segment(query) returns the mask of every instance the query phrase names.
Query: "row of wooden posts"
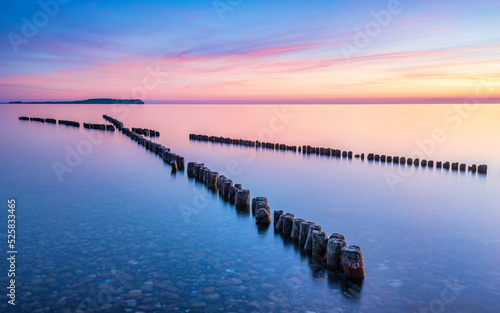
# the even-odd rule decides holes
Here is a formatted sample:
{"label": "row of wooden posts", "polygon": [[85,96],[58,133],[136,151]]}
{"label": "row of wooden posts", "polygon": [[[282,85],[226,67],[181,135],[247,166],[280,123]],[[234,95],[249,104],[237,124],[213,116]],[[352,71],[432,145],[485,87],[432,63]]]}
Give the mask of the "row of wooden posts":
{"label": "row of wooden posts", "polygon": [[[201,141],[259,148],[265,149],[289,151],[297,152],[306,155],[312,154],[321,155],[329,157],[346,158],[350,159],[355,158],[363,160],[365,159],[365,153],[355,154],[351,151],[343,151],[339,149],[320,147],[315,147],[308,145],[298,146],[293,146],[277,143],[273,143],[231,138],[227,137],[211,136],[196,134],[189,134],[189,139],[195,141]],[[448,170],[465,172],[468,171],[474,173],[487,174],[487,165],[483,164],[479,165],[473,164],[468,166],[464,163],[454,162],[446,162],[414,158],[407,158],[403,156],[392,156],[381,154],[367,153],[366,158],[369,161],[385,163],[390,163],[410,166],[436,168],[442,168]]]}
{"label": "row of wooden posts", "polygon": [[61,120],[56,121],[55,119],[50,118],[46,118],[28,117],[22,116],[18,118],[20,119],[18,120],[29,121],[34,121],[44,123],[56,124],[56,122],[59,124],[76,127],[80,127],[80,123],[75,121]]}
{"label": "row of wooden posts", "polygon": [[115,127],[113,125],[97,124],[87,123],[83,123],[84,127],[84,128],[91,129],[103,130],[110,131],[115,131]]}
{"label": "row of wooden posts", "polygon": [[[49,118],[44,118],[28,117],[22,116],[18,118],[20,119],[18,120],[30,121],[34,121],[43,123],[56,124],[56,123],[64,125],[76,127],[80,127],[80,123],[75,121],[61,120],[56,121],[55,119]],[[83,123],[83,127],[87,129],[93,129],[109,131],[115,131],[115,127],[112,125],[99,124],[87,123]]]}
{"label": "row of wooden posts", "polygon": [[255,197],[250,202],[250,190],[243,188],[241,184],[233,184],[232,180],[206,167],[203,163],[189,162],[187,166],[187,173],[188,177],[204,184],[208,189],[218,193],[223,200],[235,205],[237,210],[249,212],[251,207],[252,214],[255,216],[256,224],[262,227],[266,227],[272,223],[276,232],[281,234],[286,239],[290,239],[298,245],[302,251],[320,262],[325,262],[328,267],[333,270],[343,270],[346,276],[353,279],[362,279],[365,275],[363,258],[360,247],[353,245],[347,246],[343,235],[334,232],[329,238],[320,226],[300,218],[295,219],[294,213],[284,213],[282,209],[273,211],[274,223],[271,218],[271,211],[267,197]]}
{"label": "row of wooden posts", "polygon": [[[185,162],[183,157],[174,153],[170,152],[170,149],[149,140],[127,128],[123,128],[123,123],[113,118],[103,114],[104,119],[113,124],[114,125],[83,123],[84,128],[111,131],[115,131],[115,127],[130,138],[154,153],[158,155],[167,163],[172,166],[172,172],[180,171],[184,170],[184,166]],[[45,122],[55,124],[57,120],[48,118],[32,118],[21,116],[18,120]],[[81,123],[74,121],[59,120],[58,123],[70,126],[79,127]],[[152,130],[148,134],[155,132],[154,136],[159,136],[159,132]]]}
{"label": "row of wooden posts", "polygon": [[103,115],[104,119],[111,123],[120,131],[131,139],[157,155],[166,163],[170,165],[173,173],[178,171],[183,171],[185,167],[185,158],[177,154],[171,152],[169,148],[145,138],[141,135],[134,132],[128,128],[123,127],[123,123],[107,115]]}
{"label": "row of wooden posts", "polygon": [[[293,241],[307,254],[320,262],[326,262],[327,266],[333,270],[342,270],[348,278],[362,279],[365,275],[363,258],[360,247],[353,245],[347,246],[343,235],[334,232],[328,239],[327,233],[323,232],[320,226],[300,218],[295,219],[294,214],[290,213],[285,213],[281,210],[273,211],[274,223],[271,217],[271,210],[266,197],[260,197],[250,198],[250,190],[243,188],[241,184],[233,184],[232,180],[211,170],[202,163],[189,162],[187,166],[187,174],[189,178],[193,178],[202,183],[209,189],[218,193],[223,200],[235,205],[238,210],[250,212],[250,207],[259,227],[266,227],[273,223],[274,230],[285,238]],[[156,154],[172,167],[172,172],[179,170],[184,170],[185,161],[183,157],[171,152],[169,148],[145,138],[141,135],[123,126],[123,123],[107,115],[103,115],[104,119],[114,125],[84,123],[84,128],[106,130],[117,129],[134,141],[143,146],[148,150]],[[27,120],[52,123],[53,119],[19,117],[20,120]],[[71,122],[67,125],[74,126],[76,122],[59,120],[59,124],[66,124],[63,122]]]}
{"label": "row of wooden posts", "polygon": [[132,127],[131,130],[135,133],[146,136],[153,137],[159,137],[160,135],[161,134],[157,131],[152,129],[138,128],[136,128]]}
{"label": "row of wooden posts", "polygon": [[196,134],[189,134],[189,139],[196,141],[203,141],[215,143],[229,144],[234,145],[241,146],[245,146],[259,148],[275,150],[292,151],[297,152],[297,149],[300,153],[301,148],[296,146],[291,146],[283,144],[256,141],[240,139],[235,139],[215,136],[211,136]]}
{"label": "row of wooden posts", "polygon": [[[44,123],[57,124],[55,123],[76,127],[80,127],[80,123],[76,121],[62,120],[57,120],[50,118],[43,118],[31,117],[21,116],[18,120],[29,121],[34,121]],[[115,131],[115,126],[107,124],[101,124],[87,123],[83,122],[83,127],[87,129],[95,129],[100,130]],[[116,122],[117,128],[121,131],[123,127],[123,123],[120,122],[111,118],[110,122]],[[105,119],[110,118],[105,115],[103,116]]]}

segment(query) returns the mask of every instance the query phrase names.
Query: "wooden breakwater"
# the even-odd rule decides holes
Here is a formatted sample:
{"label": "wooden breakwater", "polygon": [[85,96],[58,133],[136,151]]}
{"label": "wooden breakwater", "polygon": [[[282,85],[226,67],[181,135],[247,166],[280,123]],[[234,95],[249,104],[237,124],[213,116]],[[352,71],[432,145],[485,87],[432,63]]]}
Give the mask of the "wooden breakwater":
{"label": "wooden breakwater", "polygon": [[89,129],[93,129],[109,131],[115,131],[115,127],[113,125],[97,124],[87,123],[83,123],[84,127],[85,128]]}
{"label": "wooden breakwater", "polygon": [[[29,121],[34,121],[43,123],[56,124],[56,120],[51,118],[47,118],[29,117],[22,116],[18,118],[20,119],[18,120]],[[70,126],[75,127],[80,127],[80,123],[75,121],[62,120],[58,120],[57,122],[58,124]]]}
{"label": "wooden breakwater", "polygon": [[160,135],[161,134],[157,131],[152,129],[138,128],[136,128],[132,127],[131,129],[134,133],[146,136],[153,137],[159,137]]}
{"label": "wooden breakwater", "polygon": [[[232,180],[211,170],[202,163],[188,162],[186,170],[188,177],[202,183],[209,189],[219,194],[222,199],[235,206],[237,210],[254,215],[256,224],[260,227],[267,228],[272,224],[275,232],[280,234],[284,239],[293,241],[302,251],[318,262],[323,263],[330,269],[343,272],[345,276],[356,281],[365,277],[365,272],[363,258],[360,247],[353,245],[347,246],[344,235],[333,233],[329,238],[320,226],[301,218],[297,218],[291,213],[284,213],[282,209],[273,211],[274,223],[272,217],[268,199],[264,197],[251,198],[250,190],[243,188],[241,184],[233,184]],[[128,128],[124,127],[123,123],[107,115],[103,115],[104,119],[112,124],[125,135],[148,150],[156,154],[172,167],[172,172],[179,170],[184,170],[185,161],[183,157],[171,152],[169,148],[147,139]],[[107,130],[109,125],[84,123],[84,127],[91,129]],[[47,119],[37,118],[33,121],[46,122]],[[19,120],[30,120],[32,119],[20,116]]]}
{"label": "wooden breakwater", "polygon": [[[115,127],[120,131],[131,139],[144,147],[148,150],[158,155],[163,161],[171,166],[172,172],[183,171],[185,166],[185,162],[183,157],[171,152],[170,149],[145,138],[141,135],[134,132],[127,128],[123,128],[123,123],[113,118],[103,114],[104,119],[113,125],[87,123],[83,123],[84,128],[89,129],[93,129],[107,131],[115,131]],[[21,116],[18,120],[27,121],[34,121],[44,123],[56,124],[56,120],[49,118],[42,118]],[[58,120],[59,124],[75,127],[80,127],[80,123],[75,121]],[[154,137],[159,136],[159,132],[152,130],[148,130],[148,132],[142,132]]]}
{"label": "wooden breakwater", "polygon": [[360,247],[353,245],[347,245],[343,235],[334,232],[329,238],[320,226],[300,218],[296,219],[293,213],[284,213],[282,209],[273,211],[274,223],[271,216],[271,211],[267,197],[262,196],[251,199],[250,190],[243,188],[241,184],[236,184],[230,179],[206,167],[204,163],[189,162],[186,170],[188,177],[204,184],[206,188],[215,192],[224,200],[235,206],[237,210],[250,213],[250,209],[255,218],[256,224],[262,227],[266,227],[273,223],[275,232],[281,234],[285,240],[291,240],[305,253],[319,262],[325,263],[329,269],[343,271],[346,277],[353,279],[362,279],[365,275],[364,263]]}
{"label": "wooden breakwater", "polygon": [[189,139],[195,141],[203,141],[215,143],[230,144],[232,145],[243,146],[259,148],[275,150],[292,151],[297,152],[297,148],[300,153],[300,147],[295,146],[291,146],[283,144],[275,143],[264,142],[249,140],[240,139],[236,139],[225,137],[211,136],[195,134],[189,134]]}
{"label": "wooden breakwater", "polygon": [[117,129],[127,136],[132,140],[136,142],[143,147],[159,156],[166,164],[170,165],[173,173],[178,171],[183,171],[185,167],[185,158],[177,154],[171,152],[170,149],[160,144],[147,139],[142,135],[138,134],[130,129],[123,126],[123,123],[107,115],[103,115],[103,118],[114,125]]}
{"label": "wooden breakwater", "polygon": [[[62,120],[58,120],[50,118],[46,118],[28,117],[22,116],[18,118],[20,119],[18,120],[28,121],[34,121],[44,123],[54,124],[58,123],[58,124],[70,126],[75,127],[80,127],[80,123],[76,121]],[[110,131],[115,131],[115,127],[113,125],[97,124],[87,123],[83,122],[83,127],[87,129],[92,129]]]}
{"label": "wooden breakwater", "polygon": [[75,127],[80,127],[80,123],[75,121],[62,120],[58,120],[58,124],[63,125]]}
{"label": "wooden breakwater", "polygon": [[314,154],[333,158],[356,159],[365,160],[365,155],[367,160],[371,162],[390,163],[398,165],[420,167],[436,168],[448,170],[464,172],[468,171],[472,173],[487,174],[487,164],[475,165],[477,164],[467,165],[466,163],[437,161],[400,156],[393,156],[384,154],[366,153],[356,153],[339,149],[323,147],[318,147],[307,145],[298,146],[288,145],[281,143],[272,143],[241,139],[237,139],[226,137],[202,135],[200,134],[189,134],[189,139],[193,141],[199,141],[249,147],[259,148],[273,150],[291,151],[295,153],[301,153],[304,155],[309,155]]}

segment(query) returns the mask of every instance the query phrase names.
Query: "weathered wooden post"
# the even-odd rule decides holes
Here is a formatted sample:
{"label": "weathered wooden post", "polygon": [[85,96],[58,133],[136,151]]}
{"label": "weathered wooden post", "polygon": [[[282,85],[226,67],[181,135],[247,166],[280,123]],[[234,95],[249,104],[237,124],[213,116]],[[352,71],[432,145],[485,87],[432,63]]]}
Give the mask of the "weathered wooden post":
{"label": "weathered wooden post", "polygon": [[242,188],[240,184],[235,184],[237,185],[231,186],[229,188],[229,201],[231,204],[235,204],[235,200],[236,192]]}
{"label": "weathered wooden post", "polygon": [[350,278],[354,278],[357,279],[365,277],[365,272],[363,258],[360,247],[353,245],[349,245],[341,249],[341,258],[345,275]]}
{"label": "weathered wooden post", "polygon": [[275,231],[281,234],[283,231],[283,219],[285,214],[281,214],[279,217],[278,221],[275,226]]}
{"label": "weathered wooden post", "polygon": [[270,215],[271,211],[270,208],[267,203],[266,203],[262,201],[258,201],[256,204],[255,212],[256,212],[260,209],[262,208],[263,209],[267,210],[269,213]]}
{"label": "weathered wooden post", "polygon": [[265,202],[263,203],[268,204],[268,201],[266,197],[256,197],[252,199],[252,207],[251,205],[252,210],[252,214],[255,214],[257,210],[257,203],[260,202]]}
{"label": "weathered wooden post", "polygon": [[214,191],[217,191],[217,184],[219,177],[219,173],[217,172],[212,172],[211,171],[208,185],[208,189],[210,189]]}
{"label": "weathered wooden post", "polygon": [[307,236],[306,241],[304,245],[304,249],[307,254],[310,255],[312,254],[312,232],[316,230],[317,231],[321,231],[321,226],[317,225],[310,225]]}
{"label": "weathered wooden post", "polygon": [[273,221],[275,228],[281,215],[283,215],[283,210],[274,210],[274,221]]}
{"label": "weathered wooden post", "polygon": [[326,261],[326,257],[325,259],[327,248],[327,244],[328,238],[326,233],[320,231],[314,230],[312,233],[312,256],[318,261],[322,262]]}
{"label": "weathered wooden post", "polygon": [[299,246],[303,249],[306,242],[309,230],[310,226],[315,224],[314,222],[310,222],[304,221],[300,223],[299,236]]}
{"label": "weathered wooden post", "polygon": [[283,234],[285,237],[289,237],[291,234],[292,229],[293,225],[294,218],[294,214],[288,213],[286,213],[283,218]]}
{"label": "weathered wooden post", "polygon": [[271,222],[271,217],[269,211],[263,208],[259,208],[256,213],[255,215],[256,223],[259,225],[269,225]]}
{"label": "weathered wooden post", "polygon": [[[194,174],[195,172],[194,178],[197,178],[199,175],[200,170],[204,167],[204,163],[195,163],[195,167]],[[168,154],[167,155],[168,157]]]}
{"label": "weathered wooden post", "polygon": [[327,266],[332,269],[336,270],[340,269],[341,255],[341,249],[346,246],[346,244],[344,236],[340,234],[335,233],[330,236],[327,245],[327,251],[326,256],[327,262]]}
{"label": "weathered wooden post", "polygon": [[[228,201],[229,199],[229,187],[233,185],[233,181],[229,179],[225,179],[222,183],[222,187],[221,190],[222,194],[221,195],[223,199],[224,200]],[[238,198],[237,196],[240,190],[236,192],[235,197],[235,204],[238,204]],[[241,196],[242,197],[246,194],[242,193]],[[245,199],[241,198],[239,199],[242,201]]]}
{"label": "weathered wooden post", "polygon": [[241,189],[236,192],[235,198],[235,202],[236,208],[240,210],[249,211],[250,207],[250,191],[245,189]]}
{"label": "weathered wooden post", "polygon": [[178,158],[177,156],[177,163],[179,167],[179,170],[182,171],[184,170],[185,165],[185,161],[184,157],[179,156]]}
{"label": "weathered wooden post", "polygon": [[293,222],[291,234],[290,236],[292,240],[298,242],[300,234],[300,224],[303,222],[305,222],[305,220],[300,218],[298,218],[293,221]]}
{"label": "weathered wooden post", "polygon": [[171,170],[172,173],[176,173],[178,169],[178,168],[177,164],[175,160],[171,160],[169,163],[171,166],[172,167]]}
{"label": "weathered wooden post", "polygon": [[189,162],[187,168],[187,176],[190,178],[194,178],[195,176],[195,167],[196,163],[194,162]]}

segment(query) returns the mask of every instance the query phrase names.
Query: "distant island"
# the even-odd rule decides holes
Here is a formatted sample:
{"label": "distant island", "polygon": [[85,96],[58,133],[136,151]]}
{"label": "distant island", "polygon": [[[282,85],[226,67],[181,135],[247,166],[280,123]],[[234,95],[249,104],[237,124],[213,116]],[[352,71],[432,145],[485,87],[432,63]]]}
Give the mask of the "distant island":
{"label": "distant island", "polygon": [[143,100],[137,99],[122,99],[100,98],[96,98],[94,99],[81,100],[73,101],[47,101],[41,102],[41,101],[31,102],[13,101],[7,103],[11,104],[144,104]]}

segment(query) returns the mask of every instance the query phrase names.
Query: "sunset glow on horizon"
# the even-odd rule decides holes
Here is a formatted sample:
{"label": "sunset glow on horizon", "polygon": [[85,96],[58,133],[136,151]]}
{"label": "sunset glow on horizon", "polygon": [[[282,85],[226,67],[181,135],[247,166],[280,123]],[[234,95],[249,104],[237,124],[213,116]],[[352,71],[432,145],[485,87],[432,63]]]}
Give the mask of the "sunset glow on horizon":
{"label": "sunset glow on horizon", "polygon": [[148,1],[137,3],[130,1],[52,1],[4,3],[0,47],[0,101],[73,100],[103,97],[114,98],[141,98],[147,103],[451,103],[475,96],[485,102],[500,102],[500,36],[497,29],[500,4],[496,1],[365,1],[361,4],[344,1],[293,2],[277,1]]}

